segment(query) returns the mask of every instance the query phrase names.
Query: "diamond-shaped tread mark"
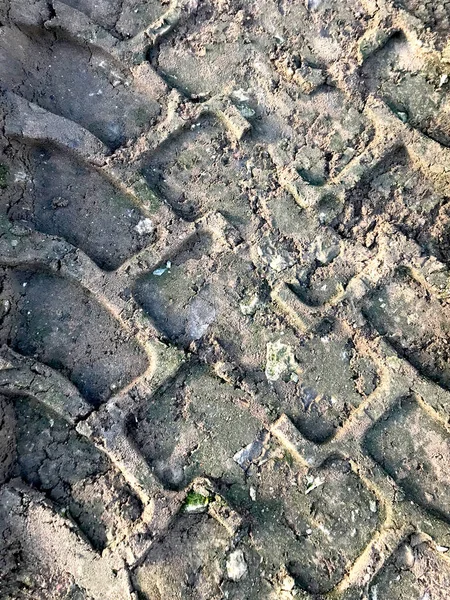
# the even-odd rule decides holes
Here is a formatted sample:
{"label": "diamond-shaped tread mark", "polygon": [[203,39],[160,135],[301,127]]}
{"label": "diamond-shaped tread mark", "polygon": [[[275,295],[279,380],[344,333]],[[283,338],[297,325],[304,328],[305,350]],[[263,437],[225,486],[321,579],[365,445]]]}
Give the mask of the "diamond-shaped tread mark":
{"label": "diamond-shaped tread mark", "polygon": [[[359,352],[350,335],[336,322],[328,327],[327,331],[304,340],[295,351],[299,368],[299,384],[293,394],[287,385],[283,401],[283,408],[305,437],[317,443],[321,443],[333,437],[337,429],[343,425],[354,409],[358,407],[367,395],[374,391],[379,381],[377,370],[372,360]],[[279,387],[282,388],[284,382],[279,382]]]}
{"label": "diamond-shaped tread mark", "polygon": [[146,599],[171,598],[208,600],[215,597],[219,592],[219,583],[222,577],[221,561],[229,541],[229,534],[225,528],[209,515],[205,514],[192,515],[186,514],[181,514],[162,540],[154,543],[144,563],[136,570],[136,580],[139,590],[144,594]]}
{"label": "diamond-shaped tread mark", "polygon": [[306,474],[297,472],[284,460],[269,461],[262,469],[255,485],[256,501],[251,508],[252,536],[256,547],[268,567],[285,564],[300,586],[313,593],[326,593],[339,583],[354,562],[366,548],[379,525],[381,518],[380,509],[376,496],[365,485],[346,460],[336,458],[328,461],[319,468]]}
{"label": "diamond-shaped tread mark", "polygon": [[[362,73],[368,91],[382,98],[402,119],[440,143],[448,146],[450,141],[449,96],[447,88],[441,85],[447,81],[440,80],[446,68],[441,67],[436,59],[428,57],[426,53],[409,41],[406,35],[400,32],[393,35],[382,48],[369,57],[362,67]],[[450,11],[447,4],[447,23],[450,16]],[[433,12],[430,7],[430,17]],[[427,6],[434,4],[430,2]]]}
{"label": "diamond-shaped tread mark", "polygon": [[196,234],[188,239],[181,250],[167,262],[151,272],[145,274],[136,281],[134,288],[134,294],[137,300],[162,334],[174,342],[187,345],[193,340],[200,339],[206,332],[216,317],[216,301],[217,293],[212,286],[208,284],[206,277],[207,271],[212,269],[213,261],[210,255],[211,239],[208,234]]}
{"label": "diamond-shaped tread mark", "polygon": [[262,423],[249,414],[244,408],[250,399],[242,392],[210,375],[204,367],[192,365],[188,373],[181,373],[171,386],[145,403],[136,415],[130,419],[130,432],[142,454],[146,457],[157,475],[166,486],[178,488],[186,486],[195,476],[207,476],[221,479],[231,484],[236,480],[241,481],[244,475],[243,471],[233,458],[236,453],[255,440],[263,427]]}
{"label": "diamond-shaped tread mark", "polygon": [[407,274],[400,274],[388,283],[373,291],[366,297],[363,308],[365,315],[372,324],[392,345],[400,354],[404,356],[422,373],[448,389],[450,386],[450,370],[448,340],[448,335],[450,328],[450,316],[447,307],[429,295],[427,291]]}
{"label": "diamond-shaped tread mark", "polygon": [[435,213],[442,201],[442,197],[435,189],[431,181],[414,167],[405,148],[400,148],[387,156],[366,173],[357,187],[350,191],[340,214],[333,223],[333,227],[344,237],[359,242],[364,246],[371,248],[381,227],[386,223],[393,225],[408,237],[416,240],[426,251],[439,254],[439,246],[433,231],[436,220]]}
{"label": "diamond-shaped tread mark", "polygon": [[[447,600],[450,583],[450,568],[449,563],[425,534],[414,534],[401,545],[374,580],[370,587],[369,598],[373,600],[387,598],[391,600]],[[440,547],[441,552],[448,550],[444,547]]]}
{"label": "diamond-shaped tread mark", "polygon": [[443,425],[429,413],[422,403],[413,397],[400,398],[397,406],[377,422],[369,432],[366,439],[367,448],[378,463],[384,468],[415,502],[450,522],[450,470],[448,460],[450,449],[450,435]]}
{"label": "diamond-shaped tread mark", "polygon": [[249,158],[243,150],[233,148],[224,128],[217,120],[210,117],[201,119],[161,144],[153,155],[146,159],[143,173],[151,187],[157,190],[179,216],[190,221],[194,220],[211,209],[220,207],[221,211],[226,214],[232,224],[239,228],[247,229],[251,222],[252,213],[245,191],[244,183],[249,177],[249,171],[245,166]]}

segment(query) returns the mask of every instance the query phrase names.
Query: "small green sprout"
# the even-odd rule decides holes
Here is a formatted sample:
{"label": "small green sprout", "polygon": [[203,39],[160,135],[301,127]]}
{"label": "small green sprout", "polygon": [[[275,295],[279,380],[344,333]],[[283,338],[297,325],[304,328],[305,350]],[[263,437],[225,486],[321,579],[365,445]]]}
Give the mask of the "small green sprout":
{"label": "small green sprout", "polygon": [[192,491],[187,494],[182,510],[185,512],[193,513],[194,512],[203,512],[207,507],[209,503],[209,497],[203,495],[194,491]]}

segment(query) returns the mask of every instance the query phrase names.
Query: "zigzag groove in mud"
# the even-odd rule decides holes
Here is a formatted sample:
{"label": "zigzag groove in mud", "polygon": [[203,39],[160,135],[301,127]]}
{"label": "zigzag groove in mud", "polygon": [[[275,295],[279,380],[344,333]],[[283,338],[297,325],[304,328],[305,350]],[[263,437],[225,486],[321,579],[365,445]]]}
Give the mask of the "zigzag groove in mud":
{"label": "zigzag groove in mud", "polygon": [[357,1],[259,2],[175,0],[163,1],[19,0],[0,6],[0,268],[0,427],[0,533],[7,542],[0,551],[1,598],[216,599],[375,598],[444,600],[449,577],[448,468],[449,352],[448,348],[450,131],[448,17],[443,3],[428,10],[412,2]]}

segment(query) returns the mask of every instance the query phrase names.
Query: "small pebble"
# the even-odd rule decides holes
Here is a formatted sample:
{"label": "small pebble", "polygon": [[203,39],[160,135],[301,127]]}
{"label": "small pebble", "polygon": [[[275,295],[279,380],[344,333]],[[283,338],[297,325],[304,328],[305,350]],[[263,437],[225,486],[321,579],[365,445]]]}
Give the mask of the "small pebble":
{"label": "small pebble", "polygon": [[403,544],[399,549],[395,559],[397,567],[404,570],[411,569],[414,564],[415,560],[413,552],[411,546],[407,545],[408,544]]}
{"label": "small pebble", "polygon": [[239,549],[230,553],[227,559],[226,566],[228,578],[234,581],[238,581],[246,574],[248,570],[243,551]]}

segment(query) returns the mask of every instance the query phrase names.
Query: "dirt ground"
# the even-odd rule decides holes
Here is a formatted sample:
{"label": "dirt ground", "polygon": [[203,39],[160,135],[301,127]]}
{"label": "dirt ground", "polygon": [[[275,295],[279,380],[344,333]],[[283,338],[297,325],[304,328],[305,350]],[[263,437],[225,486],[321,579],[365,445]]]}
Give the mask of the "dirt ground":
{"label": "dirt ground", "polygon": [[450,2],[401,0],[0,0],[0,600],[449,600],[450,591]]}

